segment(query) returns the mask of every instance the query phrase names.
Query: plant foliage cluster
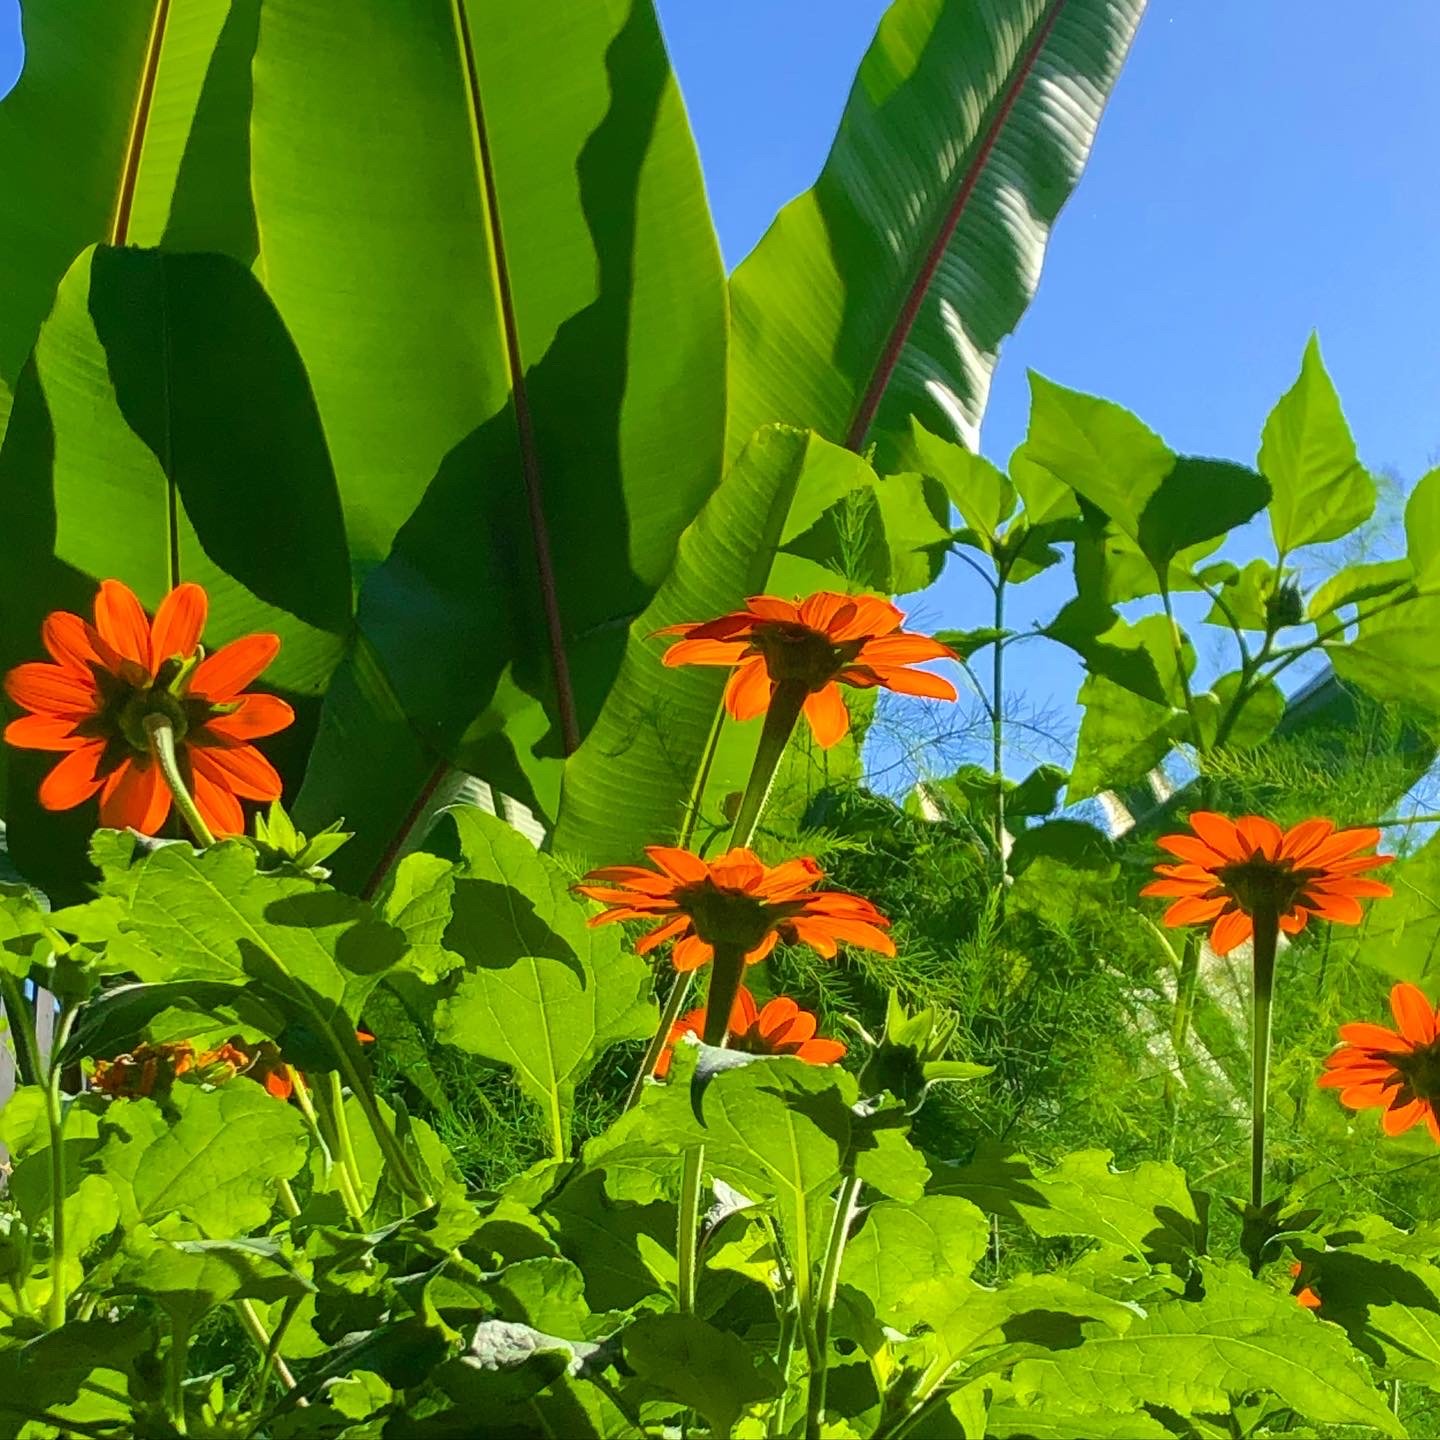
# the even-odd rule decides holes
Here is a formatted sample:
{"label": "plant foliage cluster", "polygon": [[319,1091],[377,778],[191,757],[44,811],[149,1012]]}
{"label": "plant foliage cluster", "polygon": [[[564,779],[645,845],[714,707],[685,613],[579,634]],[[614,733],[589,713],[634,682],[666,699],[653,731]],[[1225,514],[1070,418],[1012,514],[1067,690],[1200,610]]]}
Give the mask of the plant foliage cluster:
{"label": "plant foliage cluster", "polygon": [[[1247,462],[1180,454],[1120,405],[1033,376],[1029,433],[1003,470],[975,445],[998,347],[1020,318],[1144,9],[1143,0],[895,0],[863,62],[824,171],[726,281],[679,95],[649,0],[519,6],[486,0],[174,0],[106,5],[26,0],[26,71],[0,109],[0,503],[0,661],[16,711],[3,757],[9,883],[0,888],[0,997],[18,1082],[0,1110],[0,1430],[30,1439],[401,1440],[487,1435],[1172,1440],[1434,1434],[1440,1390],[1440,1260],[1426,1127],[1387,1137],[1314,1086],[1338,1022],[1377,1018],[1391,980],[1437,995],[1440,841],[1409,840],[1440,725],[1440,471],[1413,486],[1398,543],[1316,571],[1370,521],[1377,497],[1313,340]],[[1391,828],[1401,853],[1356,927],[1311,924],[1220,955],[1140,901],[1160,830],[1207,811]],[[982,710],[987,754],[891,798],[867,790],[860,751],[878,688],[938,696],[950,687],[905,665],[950,646]],[[1010,777],[1014,646],[1066,646],[1085,666],[1074,748]],[[994,605],[934,640],[860,623],[957,562],[982,575]],[[704,944],[706,995],[687,1030],[680,929],[658,948],[575,891],[660,896]],[[812,599],[824,622],[754,629],[761,703],[708,651],[753,596]],[[1066,566],[1073,578],[1048,624],[1012,630],[1013,589]],[[1429,1034],[1406,1051],[1405,1094],[1440,1103]],[[701,903],[673,874],[760,876]],[[840,682],[850,717],[842,739],[813,695]],[[794,996],[849,1053],[816,1049]],[[1323,665],[1329,680],[1296,703],[1290,681]],[[750,1020],[726,1024],[743,969]],[[274,801],[239,834],[239,801]]]}

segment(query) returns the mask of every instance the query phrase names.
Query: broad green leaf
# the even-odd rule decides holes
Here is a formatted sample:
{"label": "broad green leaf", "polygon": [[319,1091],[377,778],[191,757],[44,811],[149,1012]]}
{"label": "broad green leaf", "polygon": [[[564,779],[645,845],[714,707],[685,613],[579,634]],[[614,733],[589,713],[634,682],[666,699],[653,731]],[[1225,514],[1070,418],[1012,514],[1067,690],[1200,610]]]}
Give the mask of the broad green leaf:
{"label": "broad green leaf", "polygon": [[1058,862],[1071,870],[1094,872],[1100,877],[1113,879],[1119,871],[1115,846],[1105,834],[1089,823],[1065,818],[1056,818],[1038,826],[1024,830],[1016,836],[1010,852],[1009,865],[1011,873],[1018,877],[1036,863],[1045,861]]}
{"label": "broad green leaf", "polygon": [[754,437],[680,543],[674,568],[653,602],[630,627],[625,663],[591,736],[567,764],[563,802],[554,841],[556,851],[609,863],[638,854],[641,846],[675,836],[704,803],[706,791],[718,796],[743,787],[756,740],[734,724],[722,758],[715,764],[715,732],[728,671],[699,665],[666,670],[661,661],[667,643],[654,632],[670,624],[708,619],[743,606],[746,597],[780,585],[774,593],[795,594],[785,578],[821,572],[813,564],[789,556],[774,560],[776,550],[805,532],[840,497],[873,482],[873,473],[861,459],[802,431],[771,426]]}
{"label": "broad green leaf", "polygon": [[1272,534],[1282,558],[1301,546],[1341,538],[1367,519],[1373,511],[1376,493],[1373,481],[1359,461],[1351,432],[1320,354],[1317,338],[1308,340],[1298,379],[1274,407],[1265,425],[1256,466],[1273,488],[1270,509]]}
{"label": "broad green leaf", "polygon": [[1431,717],[1440,717],[1440,650],[1433,641],[1440,628],[1440,470],[1433,470],[1418,482],[1406,505],[1407,558],[1414,574],[1414,587],[1360,606],[1361,619],[1354,640],[1345,645],[1338,636],[1324,647],[1341,678],[1353,682],[1381,701],[1426,712]]}
{"label": "broad green leaf", "polygon": [[264,1224],[274,1209],[276,1181],[294,1176],[304,1164],[310,1146],[305,1123],[298,1110],[276,1099],[257,1083],[240,1078],[214,1089],[178,1084],[170,1099],[179,1116],[171,1123],[153,1100],[114,1102],[103,1117],[102,1146],[95,1156],[96,1167],[120,1198],[122,1222],[129,1228],[175,1214],[196,1224],[207,1237],[223,1239],[245,1234]]}
{"label": "broad green leaf", "polygon": [[1270,737],[1284,716],[1286,709],[1286,698],[1274,680],[1264,679],[1237,705],[1243,680],[1242,671],[1233,671],[1219,677],[1213,684],[1211,690],[1194,697],[1201,742],[1206,746],[1223,745],[1236,749],[1256,748]]}
{"label": "broad green leaf", "polygon": [[1251,1277],[1237,1266],[1206,1265],[1204,1299],[1157,1304],[1119,1336],[1088,1325],[1083,1343],[1043,1358],[1025,1358],[1015,1368],[1014,1377],[1018,1398],[1078,1412],[1126,1412],[1144,1403],[1163,1405],[1184,1416],[1229,1411],[1233,1401],[1251,1390],[1271,1391],[1299,1414],[1316,1421],[1369,1426],[1383,1435],[1401,1437],[1406,1433],[1340,1331],[1317,1321],[1287,1294]]}
{"label": "broad green leaf", "polygon": [[200,853],[182,845],[162,847],[135,868],[123,931],[150,951],[141,978],[166,981],[200,979],[249,986],[262,1001],[283,1013],[288,1027],[278,1038],[293,1063],[339,1069],[352,1089],[363,1090],[366,1064],[354,1035],[367,994],[403,956],[404,936],[380,920],[365,903],[304,878],[257,872],[255,850],[239,842],[227,842]]}
{"label": "broad green leaf", "polygon": [[453,879],[453,913],[444,936],[445,948],[464,959],[466,969],[455,992],[437,1007],[436,1034],[444,1042],[510,1066],[524,1092],[543,1108],[556,1156],[566,1153],[575,1089],[607,1046],[620,1041],[648,1038],[657,1022],[648,965],[623,946],[615,928],[590,929],[584,906],[569,895],[565,874],[505,823],[474,808],[453,812],[463,856]]}
{"label": "broad green leaf", "polygon": [[[20,377],[0,459],[0,479],[13,509],[0,592],[0,666],[43,657],[39,631],[46,613],[61,608],[89,615],[99,580],[114,576],[128,582],[151,611],[179,579],[199,581],[210,596],[207,648],[258,630],[278,633],[282,649],[262,681],[301,703],[298,726],[263,745],[283,766],[297,771],[313,728],[319,695],[337,661],[351,621],[351,590],[343,519],[321,424],[298,356],[269,298],[243,266],[221,257],[103,248],[85,251],[65,276],[32,357]],[[53,755],[18,751],[10,757],[8,845],[19,867],[47,889],[73,883],[84,872],[83,843],[95,819],[91,805],[61,817],[42,811],[32,796]]]}
{"label": "broad green leaf", "polygon": [[1072,1440],[1082,1435],[1088,1440],[1175,1440],[1176,1432],[1138,1406],[1123,1413],[1104,1414],[1092,1411],[1083,1414],[1062,1409],[1036,1408],[1009,1403],[993,1405],[988,1413],[986,1435],[994,1440]]}
{"label": "broad green leaf", "polygon": [[1223,606],[1217,600],[1206,617],[1206,623],[1231,626],[1242,630],[1263,632],[1268,629],[1267,602],[1275,591],[1282,576],[1268,560],[1256,557],[1239,570],[1225,561],[1200,572],[1199,578],[1220,594]]}
{"label": "broad green leaf", "polygon": [[910,1301],[915,1290],[937,1282],[958,1286],[966,1281],[991,1242],[988,1218],[966,1199],[935,1192],[909,1205],[885,1200],[866,1210],[863,1223],[846,1246],[840,1280],[865,1294],[872,1301],[877,1319],[901,1329],[910,1329],[919,1319]]}
{"label": "broad green leaf", "polygon": [[126,1237],[122,1261],[115,1282],[116,1291],[154,1297],[186,1334],[212,1308],[227,1301],[243,1298],[271,1302],[312,1293],[314,1286],[293,1268],[276,1241],[254,1238],[200,1239],[195,1227],[171,1222],[152,1227],[142,1224]]}
{"label": "broad green leaf", "polygon": [[901,0],[889,9],[860,68],[828,160],[814,188],[787,206],[731,281],[734,332],[728,453],[735,457],[758,426],[775,421],[812,427],[828,439],[859,448],[871,432],[901,433],[915,414],[931,432],[957,436],[973,451],[999,344],[1019,319],[1034,292],[1050,226],[1079,178],[1103,108],[1143,9],[1143,0],[1073,0],[1062,8],[1037,0],[998,5]]}
{"label": "broad green leaf", "polygon": [[993,463],[963,446],[942,439],[925,428],[918,417],[912,417],[908,432],[899,446],[899,459],[904,468],[918,471],[940,482],[965,523],[974,532],[979,547],[993,556],[1005,525],[1015,511],[1016,495],[1012,483]]}
{"label": "broad green leaf", "polygon": [[728,1435],[746,1406],[771,1398],[779,1388],[779,1375],[765,1362],[757,1369],[757,1357],[740,1336],[693,1315],[671,1314],[644,1316],[623,1331],[624,1360],[642,1380],[703,1415],[718,1435]]}
{"label": "broad green leaf", "polygon": [[1186,678],[1194,671],[1195,655],[1189,639],[1163,614],[1146,615],[1134,624],[1118,617],[1114,609],[1099,606],[1083,595],[1065,606],[1043,632],[1071,648],[1083,658],[1091,678],[1102,678],[1156,705],[1180,706],[1185,701],[1180,669],[1183,663]]}
{"label": "broad green leaf", "polygon": [[[568,1183],[545,1208],[544,1219],[553,1231],[564,1256],[576,1265],[584,1277],[586,1300],[592,1311],[629,1310],[653,1294],[663,1293],[665,1287],[640,1251],[646,1239],[673,1249],[675,1238],[674,1212],[666,1204],[632,1205],[615,1202],[604,1191],[602,1175],[590,1173]],[[674,1261],[667,1251],[664,1258],[673,1272]]]}
{"label": "broad green leaf", "polygon": [[[80,1395],[83,1383],[91,1376],[102,1383],[116,1378],[122,1383],[132,1361],[155,1342],[151,1330],[132,1315],[115,1321],[107,1319],[71,1320],[61,1327],[20,1344],[0,1346],[0,1416],[18,1432],[24,1422],[49,1410],[69,1413],[66,1407]],[[122,1421],[130,1420],[129,1413],[121,1413]]]}
{"label": "broad green leaf", "polygon": [[[650,3],[516,7],[502,0],[397,7],[392,0],[364,0],[339,13],[322,0],[285,0],[266,15],[256,50],[253,173],[267,283],[304,354],[334,451],[360,568],[374,567],[359,600],[357,647],[331,691],[297,815],[304,827],[344,814],[359,834],[336,859],[336,877],[351,883],[374,875],[430,788],[451,764],[553,818],[563,759],[591,729],[622,662],[626,628],[664,581],[680,534],[717,483],[721,469],[725,343],[723,273],[692,140]],[[287,219],[272,246],[269,216]],[[535,96],[549,97],[537,125]],[[377,94],[402,98],[377,110]]]}
{"label": "broad green leaf", "polygon": [[1076,493],[1112,521],[1121,532],[1139,544],[1143,512],[1177,462],[1163,440],[1126,409],[1112,402],[1071,390],[1032,372],[1030,376],[1032,402],[1027,437],[1010,461],[1013,476],[1036,472]]}
{"label": "broad green leaf", "polygon": [[1271,493],[1264,478],[1249,468],[1231,462],[1181,455],[1145,504],[1139,516],[1137,543],[1160,574],[1180,555],[1229,534],[1264,509]]}
{"label": "broad green leaf", "polygon": [[1408,558],[1351,565],[1344,568],[1316,589],[1306,605],[1305,615],[1308,620],[1319,620],[1344,607],[1391,595],[1413,581],[1414,569]]}
{"label": "broad green leaf", "polygon": [[1078,695],[1084,711],[1067,793],[1070,804],[1107,790],[1139,781],[1163,761],[1173,747],[1172,731],[1176,712],[1122,688],[1103,676],[1087,676]]}

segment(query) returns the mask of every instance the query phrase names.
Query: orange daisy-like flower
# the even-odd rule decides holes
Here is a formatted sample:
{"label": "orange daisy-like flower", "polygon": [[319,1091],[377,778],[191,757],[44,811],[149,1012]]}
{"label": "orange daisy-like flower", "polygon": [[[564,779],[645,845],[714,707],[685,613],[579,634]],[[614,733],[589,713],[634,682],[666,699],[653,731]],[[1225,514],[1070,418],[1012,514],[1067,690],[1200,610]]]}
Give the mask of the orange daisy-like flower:
{"label": "orange daisy-like flower", "polygon": [[1382,1107],[1382,1128],[1387,1135],[1399,1135],[1423,1121],[1434,1139],[1440,1143],[1440,1123],[1436,1107],[1440,1102],[1440,1030],[1436,1010],[1418,987],[1403,981],[1392,988],[1390,1002],[1397,1030],[1369,1022],[1354,1022],[1339,1027],[1342,1044],[1328,1056],[1318,1086],[1340,1090],[1339,1101],[1350,1109]]}
{"label": "orange daisy-like flower", "polygon": [[1337,831],[1329,819],[1311,818],[1285,831],[1268,819],[1250,816],[1234,821],[1213,812],[1198,811],[1188,818],[1193,833],[1162,836],[1157,843],[1182,861],[1154,867],[1163,878],[1144,886],[1141,895],[1176,897],[1163,919],[1168,926],[1211,925],[1210,944],[1217,954],[1226,954],[1253,934],[1252,916],[1258,905],[1273,909],[1282,930],[1292,935],[1304,929],[1310,917],[1354,925],[1362,919],[1361,898],[1390,896],[1390,887],[1361,873],[1390,863],[1394,856],[1358,853],[1377,845],[1381,831],[1370,827]]}
{"label": "orange daisy-like flower", "polygon": [[243,834],[245,826],[240,799],[271,802],[281,796],[281,779],[271,764],[250,741],[282,730],[294,720],[290,705],[275,696],[244,692],[274,658],[281,642],[275,634],[256,634],[233,641],[206,658],[200,643],[209,605],[204,588],[191,582],[179,585],[164,598],[152,622],[129,586],[111,578],[102,582],[94,604],[94,624],[63,610],[47,616],[41,635],[54,663],[25,663],[9,671],[4,690],[16,705],[30,712],[6,726],[5,740],[20,748],[64,753],[39,786],[39,803],[50,811],[74,808],[99,793],[101,824],[156,835],[170,812],[172,795],[150,750],[145,717],[161,713],[171,722],[181,766],[199,812],[217,836]]}
{"label": "orange daisy-like flower", "polygon": [[765,959],[779,939],[806,944],[828,959],[835,956],[840,941],[894,955],[894,942],[883,932],[890,922],[868,901],[847,893],[815,889],[825,874],[812,858],[796,859],[768,868],[750,849],[734,849],[711,863],[685,849],[650,845],[645,852],[659,869],[638,866],[611,866],[591,871],[576,890],[608,907],[589,921],[592,926],[632,919],[660,919],[660,923],[635,945],[639,954],[648,953],[669,939],[675,942],[671,957],[678,971],[693,971],[713,959],[716,945],[742,948],[747,965]]}
{"label": "orange daisy-like flower", "polygon": [[[793,1056],[813,1065],[833,1064],[844,1056],[847,1048],[842,1042],[816,1037],[817,1021],[815,1014],[802,1009],[789,997],[776,997],[759,1010],[748,988],[742,985],[738,990],[729,1023],[727,1049],[755,1055]],[[706,1012],[703,1006],[685,1013],[671,1026],[665,1046],[656,1064],[654,1074],[662,1080],[669,1074],[675,1044],[686,1034],[702,1035]]]}
{"label": "orange daisy-like flower", "polygon": [[955,687],[944,678],[910,666],[938,658],[958,658],[952,649],[929,637],[900,629],[904,613],[883,598],[820,592],[796,603],[768,595],[749,598],[746,609],[705,622],[674,625],[657,633],[683,636],[663,656],[665,666],[692,664],[737,667],[725,690],[726,709],[737,720],[749,720],[767,711],[778,683],[799,682],[806,690],[803,710],[818,744],[828,749],[849,731],[849,715],[839,688],[841,683],[860,688],[882,687],[895,692],[955,701],[958,697]]}

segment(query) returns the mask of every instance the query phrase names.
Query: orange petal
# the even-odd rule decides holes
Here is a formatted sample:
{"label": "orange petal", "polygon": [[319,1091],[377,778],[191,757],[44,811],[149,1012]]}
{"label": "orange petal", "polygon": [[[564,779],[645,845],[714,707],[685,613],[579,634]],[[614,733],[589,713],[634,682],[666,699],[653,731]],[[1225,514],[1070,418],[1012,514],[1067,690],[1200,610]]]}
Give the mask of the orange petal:
{"label": "orange petal", "polygon": [[742,662],[728,681],[724,695],[725,707],[736,721],[747,721],[763,713],[768,709],[773,689],[764,659],[756,656]]}
{"label": "orange petal", "polygon": [[881,666],[873,668],[878,684],[894,693],[905,694],[950,701],[958,700],[958,692],[954,684],[942,676],[923,670]]}
{"label": "orange petal", "polygon": [[660,869],[675,880],[688,885],[704,880],[709,872],[706,862],[688,850],[678,847],[653,845],[645,847],[645,853]]}
{"label": "orange petal", "polygon": [[172,589],[159,606],[151,628],[150,668],[153,675],[163,662],[172,657],[187,658],[194,654],[199,644],[208,612],[208,599],[204,588],[192,582],[185,582]]}
{"label": "orange petal", "polygon": [[772,930],[754,947],[745,953],[743,958],[746,965],[752,965],[760,962],[767,958],[774,949],[778,939],[778,933]]}
{"label": "orange petal", "polygon": [[80,718],[95,712],[99,705],[98,693],[93,680],[62,666],[45,662],[28,662],[14,668],[5,676],[5,692],[15,704],[36,713]]}
{"label": "orange petal", "polygon": [[1382,1114],[1382,1127],[1385,1134],[1392,1136],[1401,1134],[1423,1121],[1428,1109],[1426,1102],[1418,1098],[1397,1106],[1393,1105]]}
{"label": "orange petal", "polygon": [[194,745],[186,747],[195,774],[203,774],[214,783],[226,787],[242,798],[261,801],[272,801],[280,797],[283,789],[281,779],[269,760],[255,746],[215,747]]}
{"label": "orange petal", "polygon": [[1210,898],[1189,895],[1178,900],[1167,909],[1162,922],[1169,927],[1207,923],[1216,918],[1226,907],[1229,902],[1225,896]]}
{"label": "orange petal", "polygon": [[1370,849],[1377,845],[1382,833],[1375,827],[1365,827],[1336,832],[1312,850],[1305,862],[1307,868],[1324,868],[1353,855],[1358,851]]}
{"label": "orange petal", "polygon": [[1417,986],[1408,982],[1400,982],[1393,987],[1390,996],[1390,1003],[1399,1032],[1406,1039],[1416,1045],[1426,1045],[1435,1040],[1437,1033],[1435,1009]]}
{"label": "orange petal", "polygon": [[1334,832],[1334,822],[1324,818],[1312,818],[1294,826],[1286,833],[1281,851],[1282,856],[1300,865],[1311,852]]}
{"label": "orange petal", "polygon": [[127,585],[117,579],[106,579],[101,584],[95,600],[95,625],[103,639],[124,659],[132,661],[148,672],[151,658],[151,625],[137,597]]}
{"label": "orange petal", "polygon": [[101,786],[102,780],[97,772],[105,752],[104,741],[95,740],[68,754],[49,771],[40,784],[38,791],[39,802],[43,808],[54,811],[72,808],[91,798]]}
{"label": "orange petal", "polygon": [[1182,859],[1208,871],[1212,871],[1227,863],[1227,858],[1196,835],[1176,834],[1159,837],[1156,843],[1162,848]]}
{"label": "orange petal", "polygon": [[1209,942],[1212,949],[1218,956],[1226,954],[1252,936],[1253,929],[1250,917],[1241,910],[1233,910],[1220,916],[1210,933]]}
{"label": "orange petal", "polygon": [[697,969],[713,960],[713,947],[693,933],[679,940],[672,949],[671,960],[676,970],[683,973]]}
{"label": "orange petal", "polygon": [[930,660],[944,658],[954,659],[958,658],[950,647],[928,636],[907,632],[883,636],[868,640],[854,657],[853,663],[877,668],[910,665]]}
{"label": "orange petal", "polygon": [[244,688],[258,677],[279,652],[280,640],[276,634],[261,633],[243,637],[223,646],[199,665],[190,680],[188,694],[222,704],[235,699]]}
{"label": "orange petal", "polygon": [[1242,843],[1236,827],[1228,818],[1213,812],[1197,811],[1190,814],[1188,822],[1197,835],[1213,850],[1226,861],[1246,859],[1249,851]]}
{"label": "orange petal", "polygon": [[1285,835],[1278,825],[1266,818],[1257,816],[1246,816],[1237,821],[1236,828],[1243,842],[1251,853],[1261,855],[1272,861],[1278,859],[1284,843]]}
{"label": "orange petal", "polygon": [[832,681],[819,690],[808,695],[803,706],[804,715],[809,724],[817,744],[823,749],[830,748],[845,736],[849,729],[850,719],[839,686]]}
{"label": "orange petal", "polygon": [[728,641],[709,639],[683,639],[670,646],[663,655],[662,662],[666,667],[674,667],[690,664],[726,666],[736,665],[744,658],[747,644],[744,640]]}
{"label": "orange petal", "polygon": [[[1139,893],[1142,897],[1189,897],[1199,899],[1209,898],[1209,891],[1214,888],[1213,876],[1203,880],[1175,879],[1163,879],[1150,882],[1141,889]],[[1225,897],[1213,897],[1223,907]]]}
{"label": "orange petal", "polygon": [[77,721],[48,714],[28,714],[10,722],[4,730],[4,740],[16,748],[59,752],[77,750],[95,742],[92,738],[74,734]]}
{"label": "orange petal", "polygon": [[852,597],[835,592],[821,591],[813,594],[801,602],[798,607],[799,622],[820,633],[834,638],[844,626],[855,619],[857,611],[856,604]]}
{"label": "orange petal", "polygon": [[1317,917],[1341,924],[1352,925],[1360,924],[1364,913],[1359,901],[1348,895],[1321,892],[1317,894],[1312,892],[1306,896],[1309,907]]}
{"label": "orange petal", "polygon": [[159,767],[147,757],[137,757],[126,762],[118,773],[120,778],[112,785],[107,784],[100,808],[101,825],[117,829],[131,828],[147,836],[156,836],[170,813],[171,796]]}
{"label": "orange petal", "polygon": [[246,829],[242,807],[234,794],[227,785],[218,782],[208,775],[191,764],[191,787],[193,797],[203,819],[217,839],[245,834]]}
{"label": "orange petal", "polygon": [[1398,1083],[1398,1078],[1390,1081],[1370,1079],[1352,1083],[1343,1087],[1339,1096],[1341,1103],[1352,1109],[1358,1109],[1389,1104],[1391,1097],[1390,1093]]}
{"label": "orange petal", "polygon": [[738,988],[732,1013],[731,1028],[735,1034],[745,1034],[757,1021],[757,1008],[752,993],[743,984]]}
{"label": "orange petal", "polygon": [[1405,1053],[1414,1049],[1409,1041],[1390,1029],[1370,1022],[1357,1021],[1341,1025],[1338,1033],[1343,1041],[1358,1048],[1378,1051],[1382,1053]]}
{"label": "orange petal", "polygon": [[206,723],[205,730],[232,740],[249,740],[269,736],[286,728],[294,721],[294,711],[288,703],[277,697],[266,694],[252,693],[241,697],[237,709],[232,712],[212,716]]}
{"label": "orange petal", "polygon": [[853,616],[848,620],[838,615],[829,628],[830,639],[837,643],[850,642],[863,637],[881,638],[898,630],[904,619],[904,613],[889,601],[876,596],[850,596],[854,609]]}
{"label": "orange petal", "polygon": [[120,658],[91,625],[81,617],[70,612],[58,611],[48,615],[42,624],[42,640],[52,657],[63,666],[79,673],[88,680],[91,666],[97,664],[112,671],[118,671]]}
{"label": "orange petal", "polygon": [[637,954],[644,955],[650,953],[668,940],[674,939],[689,930],[692,925],[691,918],[684,913],[673,917],[638,939],[634,947]]}
{"label": "orange petal", "polygon": [[752,615],[761,619],[793,624],[800,623],[800,613],[796,604],[778,597],[761,595],[749,597],[746,602],[747,610]]}
{"label": "orange petal", "polygon": [[279,1100],[288,1100],[293,1092],[293,1083],[286,1068],[282,1067],[277,1067],[268,1071],[265,1076],[264,1085],[268,1093]]}

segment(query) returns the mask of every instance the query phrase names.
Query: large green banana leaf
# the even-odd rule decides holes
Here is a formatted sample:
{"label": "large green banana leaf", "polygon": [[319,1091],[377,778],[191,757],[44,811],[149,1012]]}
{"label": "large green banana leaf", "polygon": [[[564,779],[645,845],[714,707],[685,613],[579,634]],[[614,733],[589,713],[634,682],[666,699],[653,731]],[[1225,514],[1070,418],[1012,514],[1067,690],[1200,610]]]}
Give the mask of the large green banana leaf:
{"label": "large green banana leaf", "polygon": [[[59,608],[89,614],[99,577],[120,577],[152,608],[179,579],[202,582],[210,596],[209,648],[254,631],[276,631],[283,648],[264,679],[295,702],[299,720],[290,734],[265,743],[278,761],[298,767],[314,729],[319,697],[350,631],[352,589],[339,499],[319,418],[291,339],[252,273],[226,256],[103,247],[85,250],[59,285],[53,310],[17,383],[11,420],[0,450],[0,502],[6,517],[4,566],[0,566],[0,669],[44,657],[39,635],[45,614]],[[12,750],[9,777],[8,839],[11,856],[28,878],[61,892],[82,873],[93,811],[58,817],[39,810],[34,797],[40,775],[58,757]]]}
{"label": "large green banana leaf", "polygon": [[[567,768],[556,847],[596,860],[621,859],[646,842],[672,837],[695,815],[714,821],[723,795],[743,785],[758,725],[716,727],[723,675],[661,668],[654,630],[665,623],[708,618],[759,587],[785,594],[858,585],[897,592],[918,587],[941,532],[912,476],[879,482],[868,524],[890,564],[856,566],[823,524],[802,539],[794,519],[761,514],[748,498],[763,481],[772,493],[811,494],[805,473],[829,447],[813,437],[782,465],[780,430],[758,449],[750,438],[772,421],[810,429],[855,451],[874,438],[888,463],[887,433],[908,431],[911,417],[974,448],[999,341],[1014,328],[1034,292],[1051,223],[1080,176],[1103,110],[1144,8],[1144,0],[895,0],[862,64],[827,164],[814,188],[789,205],[731,279],[732,333],[726,481],[683,544],[673,577],[632,631],[625,667],[595,729]],[[772,567],[761,551],[783,533],[784,549]]]}
{"label": "large green banana leaf", "polygon": [[[383,867],[449,763],[481,777],[545,815],[554,815],[563,758],[592,726],[621,662],[628,627],[667,575],[678,537],[719,480],[723,439],[725,302],[722,272],[691,137],[651,8],[633,0],[550,6],[469,0],[446,49],[441,34],[410,36],[402,71],[375,81],[371,101],[390,82],[425,97],[444,92],[458,47],[467,130],[451,176],[405,181],[425,224],[392,215],[394,231],[342,258],[347,271],[364,274],[378,243],[406,261],[403,296],[332,358],[338,372],[367,371],[370,396],[345,432],[368,454],[380,443],[366,429],[389,413],[389,383],[431,388],[456,402],[449,443],[425,459],[435,477],[361,594],[355,650],[334,681],[301,800],[301,816],[324,821],[342,812],[359,836],[337,859],[337,877],[361,882]],[[365,192],[369,170],[389,157],[388,138],[342,71],[303,107],[295,84],[296,115],[276,132],[299,137],[292,184],[333,183],[341,196]],[[306,354],[342,476],[347,464],[325,399],[331,379],[309,335],[344,317],[343,290],[318,256],[305,273],[266,275]],[[339,11],[317,0],[292,45],[297,67],[314,51],[318,25],[341,54],[386,25],[395,0],[374,0]],[[264,88],[277,82],[280,34],[267,13],[256,58],[257,122]],[[254,165],[260,210],[282,170],[256,140]],[[405,151],[416,161],[454,131],[430,117]],[[436,346],[450,316],[465,346]],[[444,214],[425,208],[435,187],[450,197]],[[413,437],[410,450],[442,433],[434,427]]]}
{"label": "large green banana leaf", "polygon": [[957,437],[974,450],[1000,341],[1012,331],[1036,290],[1050,226],[1081,175],[1104,107],[1145,7],[1145,0],[898,0],[887,13],[859,71],[828,160],[815,186],[786,207],[732,279],[733,331],[728,452],[734,456],[758,426],[776,421],[808,427],[852,448],[907,428],[912,414],[934,433]]}

